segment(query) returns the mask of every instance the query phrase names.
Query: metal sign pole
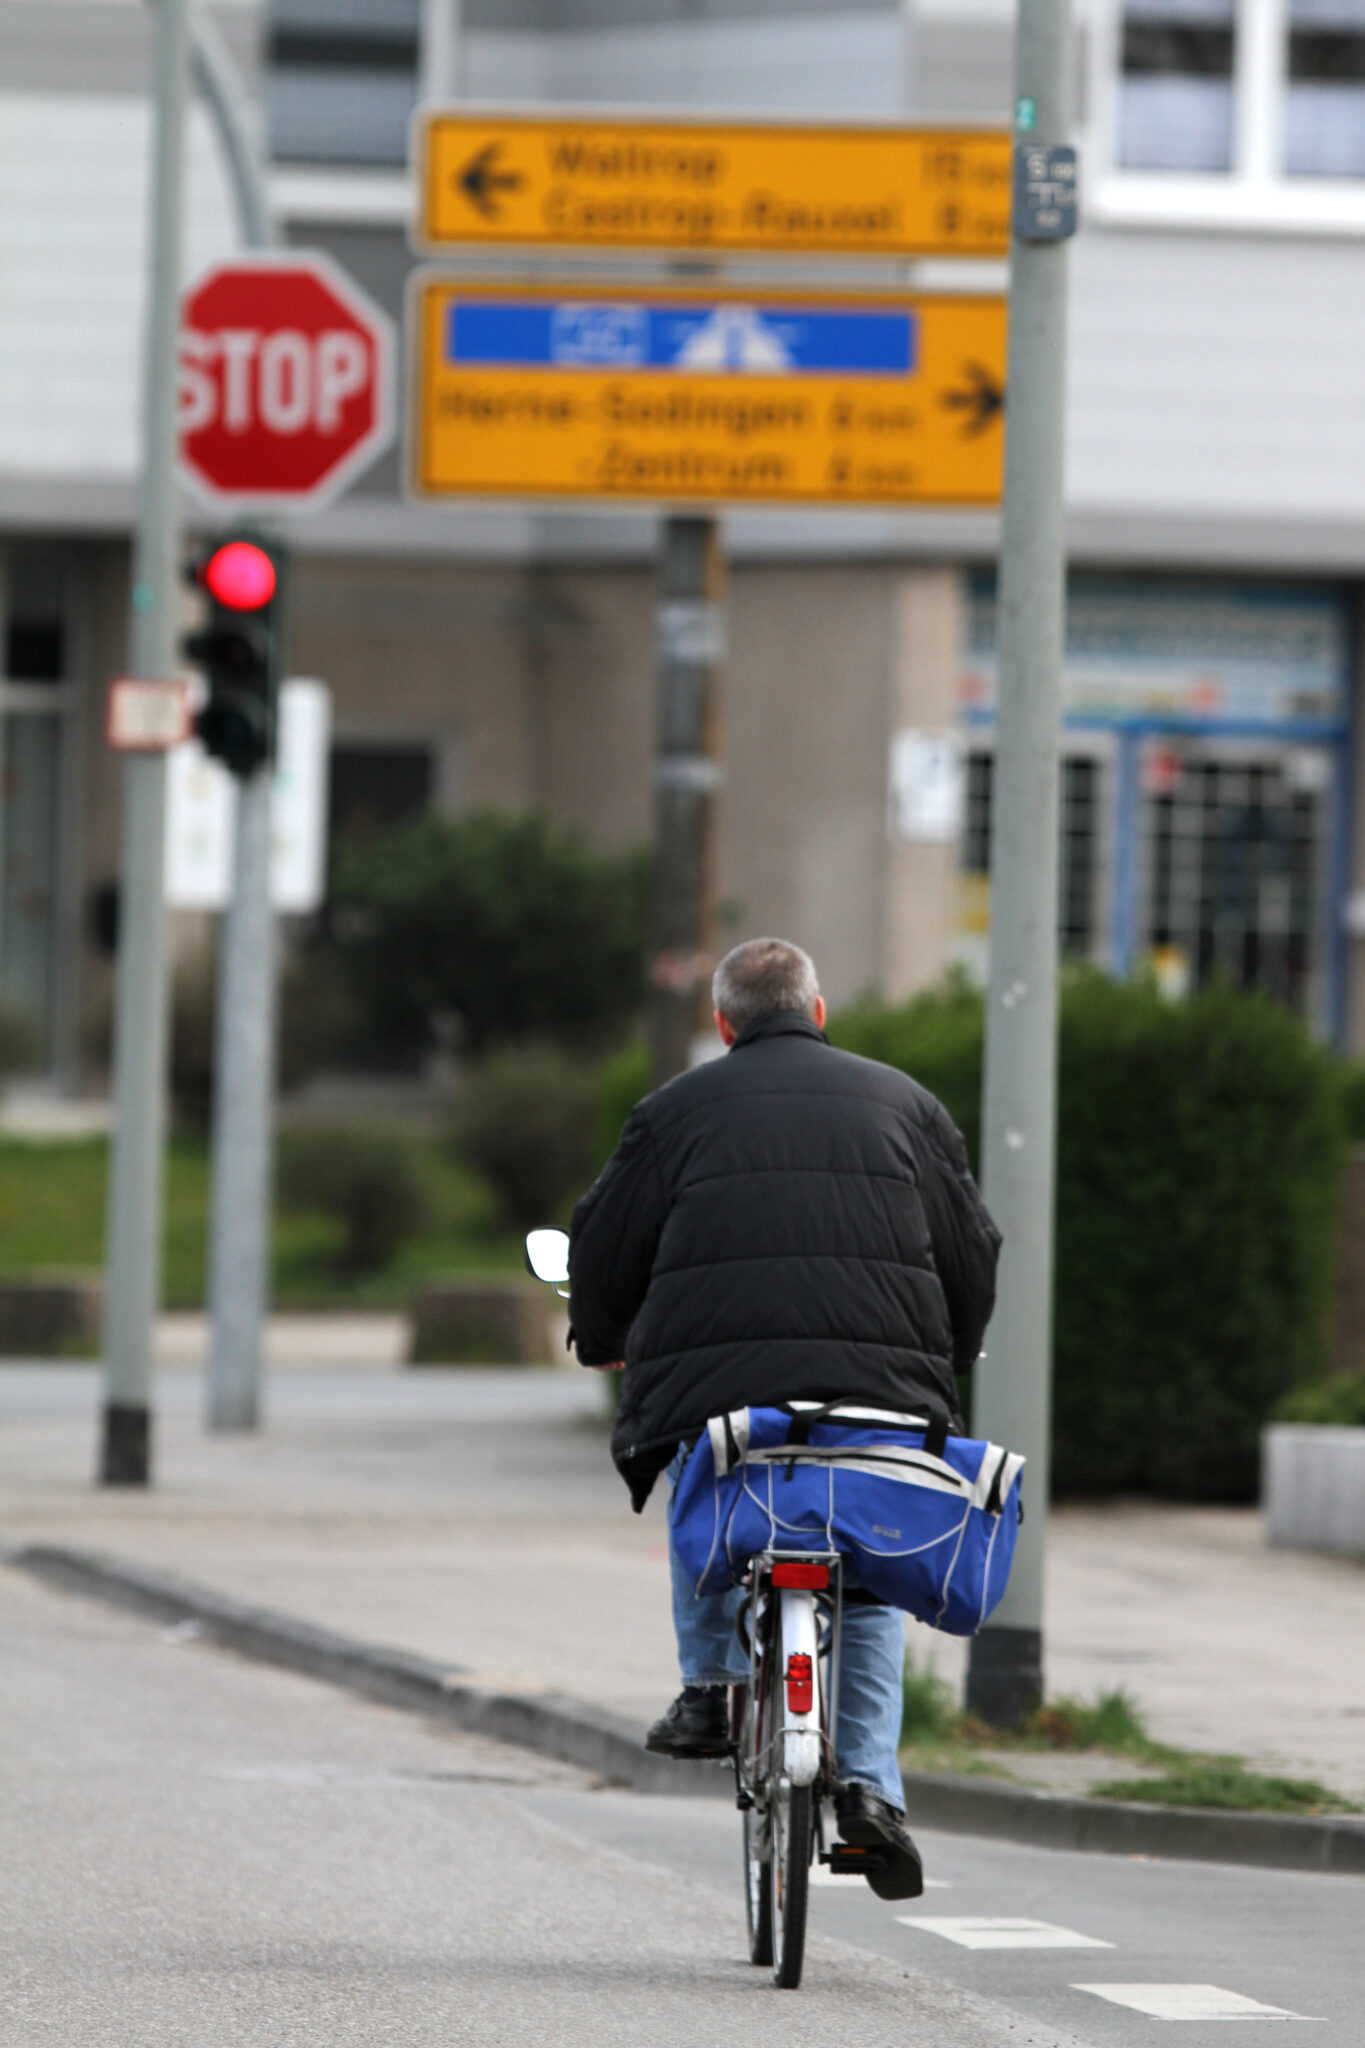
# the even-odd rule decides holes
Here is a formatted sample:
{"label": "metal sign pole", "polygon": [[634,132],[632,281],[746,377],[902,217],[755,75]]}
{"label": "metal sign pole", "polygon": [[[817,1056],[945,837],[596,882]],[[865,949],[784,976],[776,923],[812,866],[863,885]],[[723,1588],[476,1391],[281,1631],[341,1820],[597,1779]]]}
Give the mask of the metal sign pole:
{"label": "metal sign pole", "polygon": [[718,746],[720,664],[724,653],[723,564],[718,522],[710,517],[667,516],[662,526],[657,621],[657,720],[655,765],[655,861],[651,945],[650,1033],[655,1087],[687,1068],[693,1041],[705,1022],[704,990],[709,980],[713,914],[716,794],[721,780]]}
{"label": "metal sign pole", "polygon": [[208,1282],[210,1329],[206,1420],[212,1430],[247,1430],[258,1424],[261,1334],[268,1306],[272,1094],[275,1036],[277,934],[270,894],[273,768],[269,760],[238,783],[233,866],[233,895],[224,919],[216,1014],[211,1212]]}
{"label": "metal sign pole", "polygon": [[[124,763],[120,914],[114,1037],[115,1120],[108,1199],[107,1284],[104,1337],[105,1387],[100,1477],[106,1485],[147,1485],[150,1479],[150,1378],[153,1323],[158,1298],[167,1005],[166,916],[163,897],[165,762],[161,753],[131,754]],[[142,403],[143,450],[132,573],[130,642],[133,672],[151,679],[173,673],[177,556],[175,372],[181,259],[184,134],[189,75],[189,0],[160,0],[157,32],[149,278],[144,347]]]}
{"label": "metal sign pole", "polygon": [[[233,892],[222,926],[215,1023],[211,1185],[207,1286],[210,1329],[205,1418],[210,1430],[250,1430],[258,1425],[261,1340],[269,1303],[270,1180],[277,987],[277,933],[270,892],[273,766],[269,759],[238,782],[232,866]],[[245,239],[250,247],[273,248],[278,239],[254,136],[246,117],[241,86],[223,52],[215,51],[216,73],[206,64],[203,44],[199,58],[236,174]]]}
{"label": "metal sign pole", "polygon": [[967,1688],[968,1708],[1000,1726],[1017,1722],[1043,1698],[1043,1576],[1048,1494],[1055,1145],[1057,978],[1058,749],[1064,616],[1063,446],[1067,243],[1075,218],[1075,156],[1068,146],[1074,54],[1069,0],[1019,0],[1014,198],[1003,521],[999,598],[999,698],[991,857],[991,960],[986,1028],[983,1192],[1004,1237],[998,1303],[977,1377],[974,1430],[1026,1455],[1030,1516],[1022,1532],[1007,1593],[988,1627],[973,1641]]}

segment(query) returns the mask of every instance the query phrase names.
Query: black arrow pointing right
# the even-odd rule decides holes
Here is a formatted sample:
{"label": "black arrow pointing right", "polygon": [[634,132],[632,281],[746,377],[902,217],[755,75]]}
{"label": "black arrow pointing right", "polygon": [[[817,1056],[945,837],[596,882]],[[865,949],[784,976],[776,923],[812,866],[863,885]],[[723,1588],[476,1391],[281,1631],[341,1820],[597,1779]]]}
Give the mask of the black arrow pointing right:
{"label": "black arrow pointing right", "polygon": [[521,174],[501,166],[498,161],[503,145],[495,140],[486,146],[473,157],[459,174],[458,182],[471,204],[487,219],[496,220],[501,211],[497,195],[518,190],[525,182]]}
{"label": "black arrow pointing right", "polygon": [[962,435],[973,439],[982,433],[1005,411],[1005,392],[992,373],[977,361],[969,361],[963,367],[965,386],[943,392],[940,401],[943,407],[963,413]]}

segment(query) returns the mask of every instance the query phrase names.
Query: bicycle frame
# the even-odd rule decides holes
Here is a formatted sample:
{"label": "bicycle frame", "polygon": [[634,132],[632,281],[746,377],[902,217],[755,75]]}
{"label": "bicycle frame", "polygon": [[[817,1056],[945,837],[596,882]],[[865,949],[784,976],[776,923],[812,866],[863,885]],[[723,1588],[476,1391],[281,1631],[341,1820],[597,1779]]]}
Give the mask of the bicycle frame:
{"label": "bicycle frame", "polygon": [[[770,1787],[782,1778],[795,1787],[813,1786],[821,1797],[832,1784],[842,1623],[842,1560],[836,1552],[765,1552],[752,1560],[749,1588],[739,1614],[739,1629],[751,1662],[746,1699],[752,1702],[746,1747],[743,1728],[736,1727],[735,1766],[738,1804],[764,1807]],[[826,1574],[823,1585],[773,1584],[774,1567],[784,1577],[793,1567]],[[783,1665],[781,1672],[770,1669],[779,1647]],[[745,1695],[739,1692],[736,1703],[743,1712]],[[810,1679],[804,1686],[802,1661]]]}

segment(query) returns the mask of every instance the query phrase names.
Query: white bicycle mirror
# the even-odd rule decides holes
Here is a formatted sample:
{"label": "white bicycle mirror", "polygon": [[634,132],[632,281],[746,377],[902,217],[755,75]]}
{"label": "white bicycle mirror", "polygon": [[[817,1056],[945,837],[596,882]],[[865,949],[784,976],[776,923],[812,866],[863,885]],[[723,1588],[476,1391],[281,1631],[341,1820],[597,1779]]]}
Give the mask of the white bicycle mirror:
{"label": "white bicycle mirror", "polygon": [[568,1257],[569,1247],[569,1235],[559,1228],[539,1228],[528,1232],[526,1239],[526,1262],[533,1275],[542,1281],[555,1286],[558,1293],[566,1294],[569,1275]]}

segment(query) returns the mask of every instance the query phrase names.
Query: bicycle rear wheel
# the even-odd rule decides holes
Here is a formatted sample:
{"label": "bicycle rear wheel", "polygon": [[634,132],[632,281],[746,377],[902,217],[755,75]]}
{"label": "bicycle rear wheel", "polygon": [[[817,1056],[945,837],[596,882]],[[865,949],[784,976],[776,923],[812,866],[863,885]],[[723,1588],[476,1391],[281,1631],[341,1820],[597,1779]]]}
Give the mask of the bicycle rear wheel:
{"label": "bicycle rear wheel", "polygon": [[797,1988],[800,1984],[804,1955],[813,1824],[813,1791],[810,1786],[794,1787],[784,1781],[774,1789],[769,1811],[770,1853],[769,1874],[772,1966],[774,1982],[779,1988]]}
{"label": "bicycle rear wheel", "polygon": [[762,1818],[752,1807],[743,1814],[743,1841],[746,1915],[750,1962],[758,1966],[770,1966],[773,1961],[772,1885],[773,1871],[769,1848],[765,1845]]}

